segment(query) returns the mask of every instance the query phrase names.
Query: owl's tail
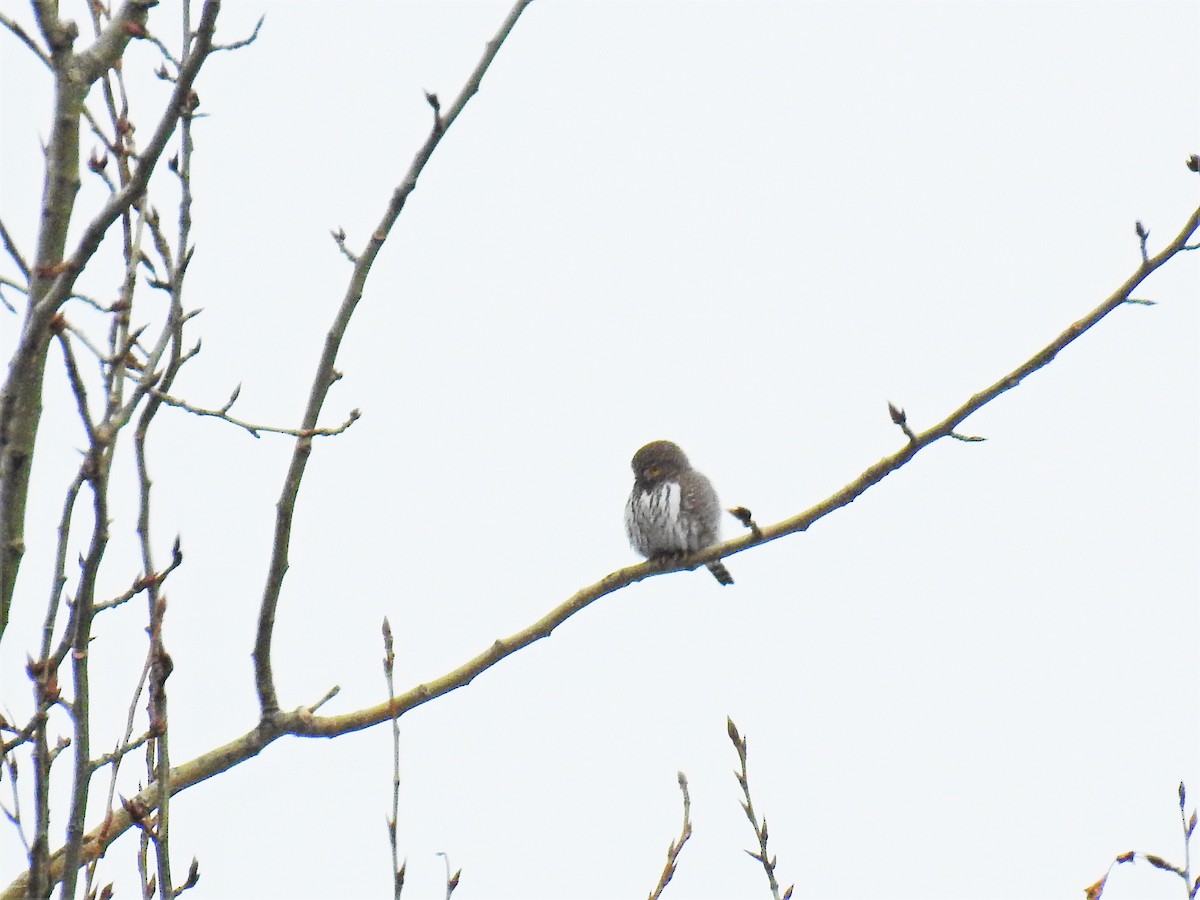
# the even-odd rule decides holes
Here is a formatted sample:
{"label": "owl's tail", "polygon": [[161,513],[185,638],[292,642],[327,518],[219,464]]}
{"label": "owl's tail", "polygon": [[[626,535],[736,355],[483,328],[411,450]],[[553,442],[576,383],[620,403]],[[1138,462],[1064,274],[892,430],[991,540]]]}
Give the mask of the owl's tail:
{"label": "owl's tail", "polygon": [[734,582],[728,570],[720,560],[706,564],[709,570],[721,585],[732,585]]}

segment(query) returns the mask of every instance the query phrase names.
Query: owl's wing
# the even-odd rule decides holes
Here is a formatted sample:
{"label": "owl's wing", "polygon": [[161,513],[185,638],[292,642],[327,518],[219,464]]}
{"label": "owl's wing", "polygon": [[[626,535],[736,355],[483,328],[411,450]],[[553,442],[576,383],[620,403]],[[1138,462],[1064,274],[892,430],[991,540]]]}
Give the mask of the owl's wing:
{"label": "owl's wing", "polygon": [[712,518],[719,515],[719,502],[715,490],[705,475],[692,469],[681,473],[679,480],[681,491],[680,505],[684,511],[699,514],[707,518]]}

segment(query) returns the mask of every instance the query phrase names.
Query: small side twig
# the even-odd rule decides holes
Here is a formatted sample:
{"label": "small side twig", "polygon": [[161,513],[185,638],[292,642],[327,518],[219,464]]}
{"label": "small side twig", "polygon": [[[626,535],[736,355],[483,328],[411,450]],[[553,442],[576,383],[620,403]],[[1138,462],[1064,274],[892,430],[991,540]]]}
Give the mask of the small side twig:
{"label": "small side twig", "polygon": [[359,256],[349,249],[346,243],[346,233],[344,228],[340,227],[330,232],[339,250],[353,265],[357,265],[359,261]]}
{"label": "small side twig", "polygon": [[676,871],[680,852],[692,834],[692,826],[690,820],[690,798],[687,779],[684,773],[681,771],[677,773],[678,782],[683,798],[683,824],[679,838],[671,843],[668,849],[667,860],[658,883],[649,896],[648,900],[659,900],[664,890]]}
{"label": "small side twig", "polygon": [[436,133],[441,133],[444,129],[444,123],[441,117],[441,108],[440,101],[436,93],[425,91],[425,97],[427,102],[433,111],[434,121],[433,128]]}
{"label": "small side twig", "polygon": [[258,37],[265,20],[265,13],[258,20],[252,32],[248,37],[226,44],[214,44],[212,48],[214,52],[221,51],[229,51],[243,48],[256,41]]}
{"label": "small side twig", "polygon": [[172,561],[166,568],[159,572],[137,578],[128,589],[110,600],[95,604],[93,608],[96,612],[122,605],[140,593],[156,586],[160,586],[172,572],[182,564],[183,558],[181,547],[181,541],[178,536],[173,546]]}
{"label": "small side twig", "polygon": [[263,432],[298,437],[335,436],[344,432],[362,416],[359,409],[352,409],[347,420],[337,427],[327,428],[295,429],[247,422],[232,416],[228,412],[240,392],[240,384],[234,391],[225,405],[218,409],[209,409],[200,407],[156,389],[152,389],[151,393],[162,402],[168,405],[202,417],[215,417],[245,430],[257,439]]}
{"label": "small side twig", "polygon": [[788,887],[781,897],[778,883],[775,876],[776,859],[768,855],[768,827],[764,817],[760,823],[754,809],[748,784],[747,761],[747,741],[739,733],[731,718],[727,717],[727,732],[736,749],[740,764],[740,772],[734,772],[744,795],[742,806],[754,830],[759,846],[759,852],[745,851],[762,865],[767,876],[774,900],[790,900],[794,890],[794,885]]}
{"label": "small side twig", "polygon": [[340,685],[334,685],[316,702],[307,708],[308,713],[312,714],[340,693]]}
{"label": "small side twig", "polygon": [[[908,424],[905,410],[895,405],[889,401],[888,408],[890,417],[894,424],[900,427],[902,431],[912,444],[918,443],[918,437]],[[987,440],[980,436],[965,435],[951,429],[946,436],[965,442],[981,442]]]}
{"label": "small side twig", "polygon": [[1144,264],[1149,262],[1149,257],[1147,245],[1149,235],[1148,231],[1140,220],[1135,222],[1135,232],[1139,239],[1141,257]]}

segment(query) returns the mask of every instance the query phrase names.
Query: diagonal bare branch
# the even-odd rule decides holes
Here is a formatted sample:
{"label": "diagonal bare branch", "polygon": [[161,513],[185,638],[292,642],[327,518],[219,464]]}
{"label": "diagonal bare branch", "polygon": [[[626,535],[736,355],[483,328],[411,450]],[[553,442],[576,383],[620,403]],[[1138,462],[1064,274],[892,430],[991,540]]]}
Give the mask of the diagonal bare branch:
{"label": "diagonal bare branch", "polygon": [[366,248],[355,259],[354,269],[341,304],[326,337],[323,351],[316,368],[308,402],[300,427],[302,434],[297,440],[278,504],[272,551],[261,605],[253,654],[256,684],[261,714],[269,719],[280,710],[271,664],[271,641],[283,579],[288,567],[288,554],[295,503],[312,449],[311,433],[317,422],[330,387],[337,379],[334,363],[350,320],[362,296],[372,266],[432,153],[472,96],[478,92],[481,81],[508,35],[531,0],[519,0],[512,8],[494,38],[488,42],[482,57],[446,116],[437,116],[427,139],[414,158],[403,180],[393,193],[384,216],[372,234]]}

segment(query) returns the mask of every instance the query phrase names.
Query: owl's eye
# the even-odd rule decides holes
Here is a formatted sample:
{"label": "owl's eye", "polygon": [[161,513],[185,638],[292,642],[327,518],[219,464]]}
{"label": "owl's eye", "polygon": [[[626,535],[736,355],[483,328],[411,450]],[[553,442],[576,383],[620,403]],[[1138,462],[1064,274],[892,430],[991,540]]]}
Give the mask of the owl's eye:
{"label": "owl's eye", "polygon": [[660,475],[661,469],[657,466],[650,466],[646,471],[647,476],[650,478],[656,478]]}

